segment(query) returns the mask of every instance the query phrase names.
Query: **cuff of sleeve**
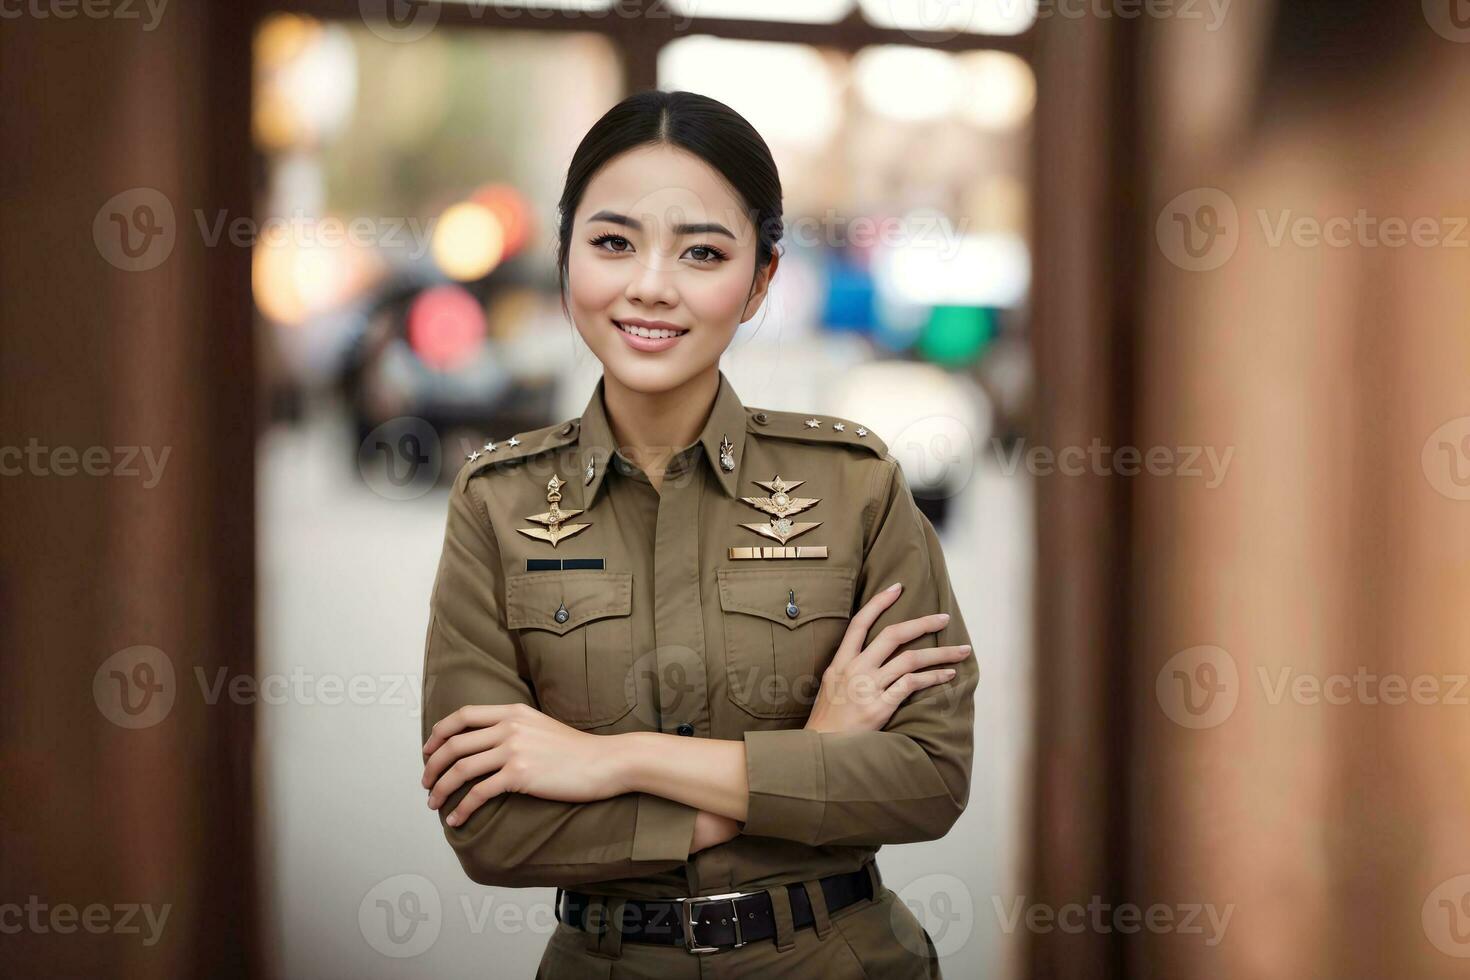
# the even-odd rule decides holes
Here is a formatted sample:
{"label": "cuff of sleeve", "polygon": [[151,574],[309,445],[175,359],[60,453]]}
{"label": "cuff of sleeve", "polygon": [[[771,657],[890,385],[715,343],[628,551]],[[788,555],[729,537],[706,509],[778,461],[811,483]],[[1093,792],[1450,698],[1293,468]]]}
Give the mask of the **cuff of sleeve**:
{"label": "cuff of sleeve", "polygon": [[751,730],[744,733],[749,800],[747,817],[741,832],[752,835],[774,837],[814,844],[819,840],[825,809],[826,791],[821,732],[804,729]]}
{"label": "cuff of sleeve", "polygon": [[684,804],[644,792],[639,797],[630,859],[636,861],[686,861],[689,856],[697,810]]}

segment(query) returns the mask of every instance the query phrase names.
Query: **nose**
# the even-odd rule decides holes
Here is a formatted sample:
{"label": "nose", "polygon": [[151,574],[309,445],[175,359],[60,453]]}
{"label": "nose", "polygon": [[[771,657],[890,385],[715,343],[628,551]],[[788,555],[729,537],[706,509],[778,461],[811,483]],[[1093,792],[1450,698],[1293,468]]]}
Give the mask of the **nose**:
{"label": "nose", "polygon": [[646,306],[662,306],[671,307],[677,305],[678,298],[673,279],[676,267],[657,253],[639,256],[635,262],[628,264],[633,270],[625,291],[625,298],[630,302]]}

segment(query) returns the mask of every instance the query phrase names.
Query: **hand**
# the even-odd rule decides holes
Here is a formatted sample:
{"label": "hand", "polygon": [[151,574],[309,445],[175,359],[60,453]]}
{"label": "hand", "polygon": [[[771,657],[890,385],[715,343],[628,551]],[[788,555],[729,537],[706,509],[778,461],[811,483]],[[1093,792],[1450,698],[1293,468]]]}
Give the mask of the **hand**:
{"label": "hand", "polygon": [[696,814],[693,837],[690,847],[690,854],[728,841],[739,835],[741,831],[740,822],[720,814],[700,809]]}
{"label": "hand", "polygon": [[570,727],[523,703],[503,705],[469,705],[458,709],[433,726],[432,733],[423,748],[426,763],[421,785],[429,790],[428,807],[438,809],[448,797],[467,782],[493,772],[472,788],[445,821],[452,826],[459,826],[486,801],[504,792],[520,793],[563,802],[589,802],[614,797],[625,790],[617,785],[615,767],[611,766],[607,747],[597,736]]}
{"label": "hand", "polygon": [[935,665],[956,662],[971,654],[970,644],[906,650],[889,658],[900,645],[943,628],[951,618],[945,612],[888,625],[865,649],[861,648],[874,621],[901,595],[901,584],[877,594],[853,617],[831,663],[824,672],[811,713],[804,728],[824,732],[881,731],[897,708],[911,693],[950,680],[955,674],[953,669],[922,670]]}

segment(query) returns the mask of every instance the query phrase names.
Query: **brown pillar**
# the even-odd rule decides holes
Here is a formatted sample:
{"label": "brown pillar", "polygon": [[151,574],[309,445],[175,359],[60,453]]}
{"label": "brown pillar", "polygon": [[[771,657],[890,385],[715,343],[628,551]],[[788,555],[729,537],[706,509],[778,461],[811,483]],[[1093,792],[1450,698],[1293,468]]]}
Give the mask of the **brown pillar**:
{"label": "brown pillar", "polygon": [[250,706],[206,702],[194,671],[253,671],[254,610],[252,344],[248,254],[227,245],[205,248],[193,211],[250,215],[249,4],[169,3],[156,13],[145,5],[15,4],[0,31],[0,112],[5,216],[0,225],[0,641],[0,764],[7,784],[1,797],[0,902],[20,905],[20,931],[2,939],[7,976],[243,977],[256,969]]}

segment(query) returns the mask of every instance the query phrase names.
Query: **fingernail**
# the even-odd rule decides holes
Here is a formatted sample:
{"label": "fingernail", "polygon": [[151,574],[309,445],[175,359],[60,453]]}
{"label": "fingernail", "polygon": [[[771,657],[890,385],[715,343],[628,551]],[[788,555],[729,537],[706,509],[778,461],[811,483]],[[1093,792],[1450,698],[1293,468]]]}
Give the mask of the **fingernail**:
{"label": "fingernail", "polygon": [[957,672],[953,669],[946,669],[944,672],[944,676],[947,678],[953,678]]}
{"label": "fingernail", "polygon": [[961,647],[962,652],[966,653],[971,652],[973,648],[970,644],[963,644]]}
{"label": "fingernail", "polygon": [[940,613],[939,615],[945,623],[951,619],[950,614],[946,613]]}
{"label": "fingernail", "polygon": [[884,591],[895,591],[901,588],[901,582],[895,582]]}

